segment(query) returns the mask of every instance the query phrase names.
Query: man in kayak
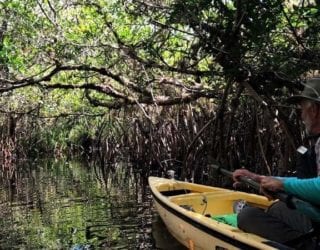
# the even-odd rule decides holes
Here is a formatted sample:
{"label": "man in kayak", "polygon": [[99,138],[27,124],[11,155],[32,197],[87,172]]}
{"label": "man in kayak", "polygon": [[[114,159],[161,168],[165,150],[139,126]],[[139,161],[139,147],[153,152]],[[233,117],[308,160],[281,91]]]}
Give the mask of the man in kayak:
{"label": "man in kayak", "polygon": [[[301,94],[296,96],[290,97],[288,101],[299,105],[301,109],[301,118],[306,128],[307,135],[314,141],[314,146],[309,150],[303,147],[299,147],[298,151],[301,155],[301,160],[297,167],[298,172],[297,177],[276,177],[264,176],[253,173],[245,169],[239,169],[233,172],[233,178],[236,184],[242,176],[248,177],[260,183],[261,191],[271,198],[268,192],[284,191],[289,194],[294,195],[319,206],[320,204],[320,78],[312,78],[307,81]],[[275,203],[265,211],[261,209],[249,206],[244,208],[238,215],[238,227],[247,232],[253,233],[277,242],[284,243],[291,242],[296,239],[303,239],[302,235],[305,235],[313,229],[313,221],[299,210],[288,208],[284,202],[279,201]],[[308,246],[302,246],[313,249],[315,246],[309,238]]]}

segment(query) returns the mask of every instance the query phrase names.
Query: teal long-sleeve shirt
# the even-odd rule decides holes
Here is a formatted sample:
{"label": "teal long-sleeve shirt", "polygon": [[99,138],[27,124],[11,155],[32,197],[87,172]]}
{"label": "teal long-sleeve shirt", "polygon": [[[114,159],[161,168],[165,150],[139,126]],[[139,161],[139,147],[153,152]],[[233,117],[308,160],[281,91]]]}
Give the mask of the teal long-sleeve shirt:
{"label": "teal long-sleeve shirt", "polygon": [[290,194],[295,195],[299,197],[304,200],[308,201],[312,203],[320,205],[320,177],[318,177],[307,179],[299,179],[295,177],[284,177],[286,178],[281,178],[283,181],[284,191]]}

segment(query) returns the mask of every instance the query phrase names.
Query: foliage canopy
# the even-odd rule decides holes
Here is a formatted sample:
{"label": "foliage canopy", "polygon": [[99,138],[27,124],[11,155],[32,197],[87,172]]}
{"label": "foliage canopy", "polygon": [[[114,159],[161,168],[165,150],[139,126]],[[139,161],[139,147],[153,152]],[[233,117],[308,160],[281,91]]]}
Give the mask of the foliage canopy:
{"label": "foliage canopy", "polygon": [[229,81],[233,84],[242,84],[246,82],[262,95],[272,96],[280,94],[276,91],[285,86],[291,90],[295,87],[295,80],[308,72],[319,68],[319,7],[317,2],[304,1],[298,6],[280,0],[256,1],[192,1],[63,1],[59,0],[43,1],[27,1],[7,0],[1,2],[0,64],[1,68],[1,92],[4,93],[27,86],[37,87],[44,96],[53,89],[79,89],[92,105],[118,108],[139,103],[166,105],[188,102],[203,97],[211,98],[220,97],[216,87]]}
{"label": "foliage canopy", "polygon": [[[246,1],[234,0],[184,0],[149,1],[129,0],[96,1],[86,0],[33,0],[27,1],[5,0],[0,2],[0,74],[1,112],[17,119],[23,114],[55,118],[69,114],[102,116],[110,111],[138,107],[151,123],[153,118],[148,109],[148,105],[154,108],[193,103],[193,113],[205,101],[215,107],[209,115],[216,117],[213,133],[213,148],[218,148],[217,158],[224,158],[228,143],[245,144],[245,139],[240,136],[235,143],[235,134],[242,134],[246,126],[246,119],[252,119],[253,133],[265,135],[266,123],[271,118],[277,120],[272,126],[275,132],[279,123],[288,137],[298,132],[290,127],[289,117],[278,105],[284,98],[301,88],[299,81],[312,74],[316,74],[320,63],[320,1],[295,1],[270,0],[263,1],[257,0]],[[78,135],[78,125],[73,121],[69,121],[64,125],[73,137],[85,138],[95,133],[89,132],[84,135]],[[97,119],[97,134],[110,123]],[[299,136],[288,143],[292,146],[300,141]],[[184,115],[191,117],[189,110],[183,110]],[[123,121],[130,121],[131,117],[122,117]],[[56,134],[53,128],[47,134]],[[125,124],[119,130],[126,131]],[[160,111],[153,112],[163,115]],[[78,122],[84,121],[79,117]]]}

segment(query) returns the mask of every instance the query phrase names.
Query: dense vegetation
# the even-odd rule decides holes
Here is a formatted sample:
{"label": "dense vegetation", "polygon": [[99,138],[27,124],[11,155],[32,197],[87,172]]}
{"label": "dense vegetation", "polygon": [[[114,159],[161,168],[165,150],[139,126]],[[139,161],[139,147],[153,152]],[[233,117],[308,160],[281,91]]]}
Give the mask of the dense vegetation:
{"label": "dense vegetation", "polygon": [[293,168],[296,146],[302,142],[303,134],[298,118],[285,103],[285,98],[301,88],[300,80],[317,73],[320,65],[320,1],[302,1],[298,3],[278,0],[259,1],[255,0],[214,1],[204,0],[129,1],[51,0],[5,0],[0,3],[0,30],[1,158],[6,165],[18,159],[52,155],[59,156],[80,154],[100,160],[104,165],[126,157],[143,170],[175,168],[181,169],[183,175],[201,177],[207,172],[206,165],[215,160],[231,168],[236,168],[242,165],[267,173],[285,172]]}

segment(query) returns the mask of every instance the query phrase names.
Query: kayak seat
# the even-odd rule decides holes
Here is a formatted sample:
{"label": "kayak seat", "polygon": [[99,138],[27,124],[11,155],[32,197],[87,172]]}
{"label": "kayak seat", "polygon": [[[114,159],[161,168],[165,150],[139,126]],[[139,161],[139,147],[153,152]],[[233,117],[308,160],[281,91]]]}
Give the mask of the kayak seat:
{"label": "kayak seat", "polygon": [[225,224],[235,227],[237,227],[237,213],[231,213],[233,214],[217,215],[211,216],[212,219]]}
{"label": "kayak seat", "polygon": [[210,217],[215,220],[229,225],[235,227],[237,227],[237,215],[241,210],[247,206],[248,206],[246,201],[241,199],[239,200],[234,201],[233,206],[233,211],[234,213],[222,215],[218,215],[212,216]]}

